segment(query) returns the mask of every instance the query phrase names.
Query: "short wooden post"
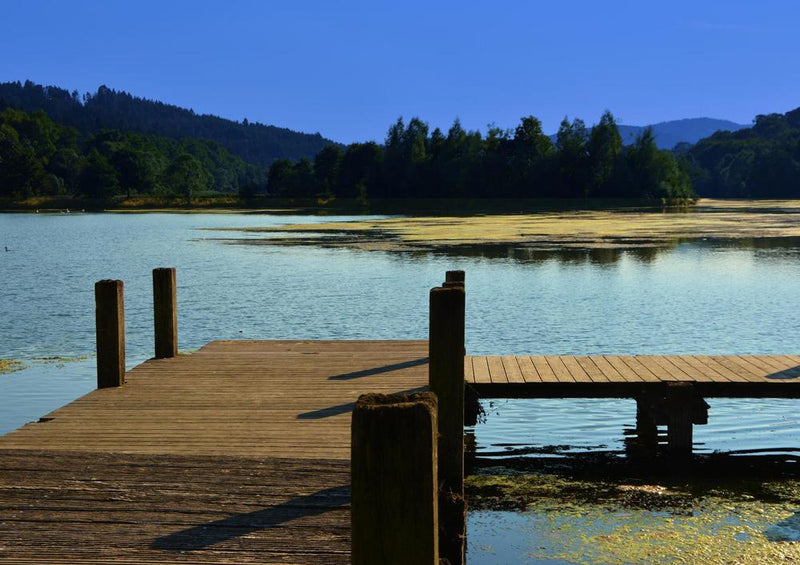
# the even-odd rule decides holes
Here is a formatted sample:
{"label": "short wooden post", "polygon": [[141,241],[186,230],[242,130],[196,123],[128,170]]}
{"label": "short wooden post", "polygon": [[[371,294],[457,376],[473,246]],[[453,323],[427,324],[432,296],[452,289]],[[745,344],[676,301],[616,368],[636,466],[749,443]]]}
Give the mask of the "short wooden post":
{"label": "short wooden post", "polygon": [[125,331],[123,282],[119,280],[100,280],[95,285],[96,319],[97,377],[97,388],[117,387],[123,385],[125,380]]}
{"label": "short wooden post", "polygon": [[461,565],[464,561],[466,522],[466,508],[464,502],[464,400],[465,396],[464,379],[465,298],[463,287],[454,286],[447,288],[433,288],[430,292],[429,363],[429,387],[438,397],[439,460],[440,512],[440,556],[449,560],[452,565]]}
{"label": "short wooden post", "polygon": [[409,396],[369,394],[359,397],[352,415],[351,468],[352,495],[351,503],[352,565],[406,565],[411,564],[438,565],[437,434],[437,402],[434,394],[428,392]]}
{"label": "short wooden post", "polygon": [[666,400],[668,415],[668,450],[670,455],[682,459],[691,458],[693,439],[692,409],[694,398],[692,383],[682,382],[674,383],[668,383]]}
{"label": "short wooden post", "polygon": [[177,335],[177,305],[176,282],[176,270],[172,268],[155,268],[153,272],[154,327],[155,341],[155,358],[169,358],[174,357],[178,354]]}
{"label": "short wooden post", "polygon": [[447,288],[456,286],[465,287],[465,271],[461,270],[455,270],[451,271],[446,271],[446,275],[445,280],[443,287]]}

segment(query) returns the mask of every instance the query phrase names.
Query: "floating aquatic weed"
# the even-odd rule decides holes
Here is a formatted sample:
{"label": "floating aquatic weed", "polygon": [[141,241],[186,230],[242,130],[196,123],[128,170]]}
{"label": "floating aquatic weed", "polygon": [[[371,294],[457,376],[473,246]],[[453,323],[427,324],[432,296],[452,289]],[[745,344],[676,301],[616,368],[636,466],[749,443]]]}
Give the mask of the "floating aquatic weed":
{"label": "floating aquatic weed", "polygon": [[759,481],[750,478],[730,481],[712,486],[700,480],[689,480],[684,484],[632,484],[628,481],[616,484],[612,481],[577,481],[553,475],[515,475],[469,476],[466,486],[471,507],[496,508],[525,508],[519,515],[528,521],[527,531],[537,550],[527,554],[531,564],[556,560],[575,564],[640,565],[664,565],[668,564],[715,565],[726,563],[741,565],[776,565],[800,560],[800,512],[796,512],[800,482],[794,479],[774,479]]}
{"label": "floating aquatic weed", "polygon": [[0,374],[4,374],[13,372],[25,369],[26,365],[19,361],[11,359],[0,359]]}
{"label": "floating aquatic weed", "polygon": [[60,368],[64,366],[65,364],[70,363],[82,361],[88,359],[88,355],[81,355],[72,357],[62,356],[54,356],[38,357],[33,359],[34,363],[49,364],[53,364]]}

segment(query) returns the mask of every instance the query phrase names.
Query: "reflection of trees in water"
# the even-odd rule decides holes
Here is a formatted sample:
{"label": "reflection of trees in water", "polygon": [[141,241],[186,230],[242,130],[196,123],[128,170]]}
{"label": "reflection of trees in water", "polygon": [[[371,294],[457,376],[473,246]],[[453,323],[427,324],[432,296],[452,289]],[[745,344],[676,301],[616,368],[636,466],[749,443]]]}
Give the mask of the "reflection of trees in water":
{"label": "reflection of trees in water", "polygon": [[[645,263],[651,263],[660,255],[672,251],[681,244],[687,244],[703,249],[732,249],[751,250],[760,257],[768,258],[777,254],[780,256],[793,255],[800,257],[800,238],[744,238],[722,239],[679,239],[650,246],[626,247],[622,245],[618,247],[561,247],[545,248],[513,244],[478,244],[470,245],[438,246],[435,252],[456,257],[470,257],[490,259],[509,259],[523,263],[541,263],[549,261],[556,261],[563,264],[578,265],[584,264],[611,265],[618,263],[624,256]],[[426,255],[423,250],[419,255]]]}
{"label": "reflection of trees in water", "polygon": [[490,259],[509,259],[524,263],[542,263],[550,261],[574,265],[587,264],[608,265],[617,264],[625,255],[640,261],[648,263],[654,260],[658,254],[672,249],[676,244],[665,245],[661,247],[609,248],[560,248],[544,249],[517,245],[503,244],[482,244],[445,247],[439,247],[437,251],[451,256],[464,257],[472,257]]}

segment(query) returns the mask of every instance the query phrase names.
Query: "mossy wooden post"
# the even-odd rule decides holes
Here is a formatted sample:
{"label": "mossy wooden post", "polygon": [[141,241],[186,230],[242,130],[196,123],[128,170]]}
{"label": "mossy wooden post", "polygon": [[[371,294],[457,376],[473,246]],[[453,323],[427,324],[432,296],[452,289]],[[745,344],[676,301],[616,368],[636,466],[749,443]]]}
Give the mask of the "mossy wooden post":
{"label": "mossy wooden post", "polygon": [[461,565],[464,561],[466,522],[466,508],[464,500],[464,405],[465,392],[464,383],[465,297],[463,287],[433,288],[430,292],[429,361],[429,387],[437,395],[439,403],[438,422],[439,433],[440,541],[440,556],[449,560],[452,565]]}
{"label": "mossy wooden post", "polygon": [[452,287],[465,287],[465,271],[461,270],[456,270],[452,271],[446,271],[446,275],[445,280],[443,287],[447,288]]}
{"label": "mossy wooden post", "polygon": [[351,460],[351,524],[353,565],[406,565],[411,564],[438,565],[437,434],[437,404],[435,394],[427,392],[410,396],[369,394],[359,397],[352,415]]}
{"label": "mossy wooden post", "polygon": [[691,383],[685,382],[668,383],[666,396],[668,416],[668,450],[671,456],[684,460],[689,459],[692,454],[693,435],[692,410],[694,399],[693,387]]}
{"label": "mossy wooden post", "polygon": [[125,376],[125,331],[123,282],[119,280],[100,280],[95,285],[96,319],[97,377],[97,388],[117,387],[124,384]]}
{"label": "mossy wooden post", "polygon": [[177,335],[177,305],[176,282],[176,270],[172,268],[155,268],[153,272],[154,325],[155,343],[155,358],[169,358],[174,357],[178,354]]}

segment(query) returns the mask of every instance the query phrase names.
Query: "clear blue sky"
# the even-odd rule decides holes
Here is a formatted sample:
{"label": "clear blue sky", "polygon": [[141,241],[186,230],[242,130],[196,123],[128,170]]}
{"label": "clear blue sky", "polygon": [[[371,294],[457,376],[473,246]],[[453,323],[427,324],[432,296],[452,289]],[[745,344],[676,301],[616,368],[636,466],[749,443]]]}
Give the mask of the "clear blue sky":
{"label": "clear blue sky", "polygon": [[387,2],[281,1],[172,2],[99,0],[95,2],[26,0],[3,2],[0,41],[0,81],[28,79],[86,93],[101,85],[236,120],[246,119],[324,135],[341,142],[382,140],[389,125],[399,116],[418,117],[445,130],[457,116],[466,128],[484,130],[489,122],[510,129],[525,115],[539,116],[547,133],[554,132],[565,115],[594,123],[607,107],[621,123],[638,125],[688,117],[710,116],[748,124],[757,113],[784,112],[800,105],[800,1],[792,0],[555,1],[505,1],[457,2],[404,0]]}

